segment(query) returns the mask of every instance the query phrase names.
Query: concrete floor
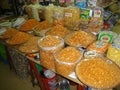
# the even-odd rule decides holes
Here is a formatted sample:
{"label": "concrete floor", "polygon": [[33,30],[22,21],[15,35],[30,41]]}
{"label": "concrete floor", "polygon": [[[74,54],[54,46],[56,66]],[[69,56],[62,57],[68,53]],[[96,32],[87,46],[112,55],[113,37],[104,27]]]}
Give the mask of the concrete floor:
{"label": "concrete floor", "polygon": [[[0,61],[0,90],[40,90],[40,88],[36,85],[33,87],[32,85],[31,78],[30,76],[26,77],[28,78],[22,79],[17,75],[13,69],[11,71],[8,64],[4,64],[4,63]],[[70,90],[76,90],[76,86],[70,86]],[[59,88],[56,90],[61,90]]]}
{"label": "concrete floor", "polygon": [[[40,90],[40,89],[37,85],[33,87],[31,81],[31,77],[29,76],[23,80],[24,79],[22,79],[16,74],[14,70],[10,70],[9,65],[8,64],[4,64],[4,63],[0,61],[0,90]],[[76,87],[74,86],[75,87],[71,86],[70,89],[71,90],[76,90]],[[112,90],[120,90],[120,85],[114,89]],[[58,90],[60,90],[59,87]]]}
{"label": "concrete floor", "polygon": [[29,78],[24,79],[24,80],[17,76],[17,74],[13,71],[15,70],[10,70],[9,65],[7,65],[2,62],[0,62],[0,90],[39,90],[39,87],[37,86],[33,87],[32,85],[30,76],[27,77]]}

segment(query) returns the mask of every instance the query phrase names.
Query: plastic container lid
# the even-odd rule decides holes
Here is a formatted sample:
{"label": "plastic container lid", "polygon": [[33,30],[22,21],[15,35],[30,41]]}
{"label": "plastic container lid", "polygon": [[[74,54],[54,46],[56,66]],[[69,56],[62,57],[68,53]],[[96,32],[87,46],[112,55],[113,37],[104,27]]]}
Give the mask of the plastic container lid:
{"label": "plastic container lid", "polygon": [[46,70],[44,73],[45,77],[48,78],[53,78],[55,75],[55,73],[50,70]]}
{"label": "plastic container lid", "polygon": [[[64,40],[61,38],[57,36],[53,36],[47,35],[49,36],[44,36],[44,37],[38,40],[38,44],[39,48],[43,49],[44,50],[54,50],[58,48],[59,47],[64,46]],[[60,42],[58,45],[50,47],[48,46],[49,47],[44,47],[39,44],[45,39],[49,37],[52,37],[57,39],[61,41]]]}

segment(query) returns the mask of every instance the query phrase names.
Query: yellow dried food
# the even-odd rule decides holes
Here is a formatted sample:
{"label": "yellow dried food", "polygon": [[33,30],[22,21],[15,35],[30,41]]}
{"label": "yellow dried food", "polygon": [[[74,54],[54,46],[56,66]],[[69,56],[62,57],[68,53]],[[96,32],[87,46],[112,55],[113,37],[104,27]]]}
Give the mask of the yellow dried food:
{"label": "yellow dried food", "polygon": [[82,51],[77,49],[74,47],[67,47],[63,49],[56,54],[55,55],[56,63],[55,61],[56,69],[57,73],[58,73],[64,76],[67,76],[73,72],[74,72],[76,64],[77,64],[82,57],[83,56],[83,52]]}
{"label": "yellow dried food", "polygon": [[101,41],[96,41],[94,42],[87,47],[87,50],[92,50],[97,52],[101,54],[104,54],[107,50],[110,45],[110,43]]}
{"label": "yellow dried food", "polygon": [[88,86],[95,88],[103,89],[112,88],[119,84],[120,82],[120,69],[116,64],[104,57],[105,58],[98,57],[96,58],[84,59],[79,62],[76,67],[76,74],[80,81],[81,81]]}
{"label": "yellow dried food", "polygon": [[40,51],[39,50],[39,49],[37,44],[40,37],[34,37],[36,36],[32,37],[25,43],[19,47],[19,49],[21,52],[28,53],[32,53]]}
{"label": "yellow dried food", "polygon": [[66,65],[68,64],[64,64],[56,62],[55,61],[56,71],[57,73],[66,77],[72,73],[73,72],[74,72],[76,64],[70,64]]}
{"label": "yellow dried food", "polygon": [[80,30],[79,30],[77,31],[76,31],[70,34],[65,37],[65,42],[69,45],[77,47],[84,47],[85,48],[94,41],[95,41],[97,37],[94,35],[90,33]]}
{"label": "yellow dried food", "polygon": [[40,49],[40,61],[41,65],[51,70],[55,71],[55,64],[54,53],[59,51],[63,49],[63,46],[59,47],[54,50],[44,50]]}
{"label": "yellow dried food", "polygon": [[32,35],[22,32],[19,32],[16,34],[11,38],[6,41],[7,43],[11,45],[15,45],[24,43],[32,37]]}
{"label": "yellow dried food", "polygon": [[53,15],[54,9],[57,7],[53,5],[48,5],[50,6],[46,6],[45,9],[45,20],[52,24],[53,24]]}
{"label": "yellow dried food", "polygon": [[70,30],[69,30],[61,25],[57,25],[55,26],[51,29],[51,30],[46,33],[46,35],[50,35],[57,36],[64,38],[66,35],[70,33]]}
{"label": "yellow dried food", "polygon": [[80,15],[80,9],[76,7],[68,7],[64,9],[64,23],[67,28],[74,30],[78,29],[79,25]]}
{"label": "yellow dried food", "polygon": [[77,48],[71,47],[67,47],[65,48],[58,53],[57,53],[56,57],[59,61],[64,62],[73,63],[77,61],[77,59],[78,61],[81,56],[81,51],[76,49]]}
{"label": "yellow dried food", "polygon": [[62,7],[56,7],[54,11],[53,12],[53,24],[56,25],[63,25],[64,27],[63,15],[64,17],[64,8]]}
{"label": "yellow dried food", "polygon": [[13,28],[8,28],[6,32],[1,35],[1,38],[4,39],[10,38],[15,35],[15,34],[19,32],[19,31]]}
{"label": "yellow dried food", "polygon": [[27,20],[24,24],[20,26],[19,30],[22,31],[29,31],[33,29],[33,27],[34,27],[39,24],[39,21],[38,21],[34,19],[31,19]]}
{"label": "yellow dried food", "polygon": [[40,31],[41,30],[45,30],[52,27],[52,23],[51,25],[48,21],[44,21],[40,22],[36,27],[35,25],[34,30]]}
{"label": "yellow dried food", "polygon": [[56,46],[61,43],[61,40],[57,38],[56,38],[53,36],[49,36],[45,37],[40,43],[39,42],[40,46],[45,47],[52,47]]}
{"label": "yellow dried food", "polygon": [[62,38],[57,37],[53,36],[46,36],[42,38],[38,41],[38,45],[40,48],[40,55],[41,65],[42,65],[47,68],[52,70],[55,71],[54,55],[54,53],[59,51],[64,47],[64,43]]}
{"label": "yellow dried food", "polygon": [[110,45],[107,52],[107,57],[113,61],[118,65],[120,66],[120,46],[119,48],[115,46],[115,44],[111,45]]}

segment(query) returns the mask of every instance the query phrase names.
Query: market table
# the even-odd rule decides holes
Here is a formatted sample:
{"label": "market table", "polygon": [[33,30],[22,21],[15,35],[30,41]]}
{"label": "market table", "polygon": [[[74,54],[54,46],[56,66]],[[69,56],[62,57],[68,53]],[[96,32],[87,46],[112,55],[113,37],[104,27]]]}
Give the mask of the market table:
{"label": "market table", "polygon": [[[40,62],[40,60],[36,60],[19,51],[18,49],[19,45],[17,46],[13,46],[6,44],[4,40],[0,40],[0,43],[4,44],[6,48],[5,47],[7,55],[10,66],[10,68],[14,68],[15,70],[15,71],[19,77],[23,79],[27,77],[28,75],[28,70],[27,72],[28,68],[28,64],[31,64],[32,66],[31,68],[33,69],[38,80],[39,85],[41,89],[41,90],[45,90],[44,87],[43,83],[41,79],[43,77],[39,77],[38,74],[37,69],[35,67],[36,62],[37,64],[41,65]],[[55,71],[56,74],[61,76],[65,78],[74,82],[77,86],[77,90],[85,90],[85,88],[83,84],[79,81],[75,75],[76,74],[72,74],[66,77],[56,73]]]}
{"label": "market table", "polygon": [[[83,85],[77,78],[74,74],[72,76],[72,74],[66,77],[64,76],[62,76],[68,79],[81,85]],[[28,59],[38,64],[40,64],[40,61],[34,59],[30,57],[26,56]]]}

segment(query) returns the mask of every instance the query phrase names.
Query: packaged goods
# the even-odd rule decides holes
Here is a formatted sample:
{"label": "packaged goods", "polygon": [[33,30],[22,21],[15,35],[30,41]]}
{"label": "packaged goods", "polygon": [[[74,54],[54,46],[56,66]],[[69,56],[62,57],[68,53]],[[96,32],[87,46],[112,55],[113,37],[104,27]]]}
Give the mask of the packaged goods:
{"label": "packaged goods", "polygon": [[84,54],[84,58],[93,58],[102,56],[103,55],[99,53],[94,50],[87,50],[89,51],[85,51]]}
{"label": "packaged goods", "polygon": [[55,55],[55,62],[56,60],[55,64],[57,73],[58,73],[64,76],[68,76],[70,74],[74,72],[76,64],[80,61],[83,55],[83,53],[82,49],[78,49],[74,47],[69,47],[71,46],[67,47],[63,49],[57,53],[55,53],[54,57]]}
{"label": "packaged goods", "polygon": [[46,36],[42,38],[39,40],[38,41],[38,45],[40,49],[40,56],[41,60],[40,58],[41,65],[42,65],[47,68],[52,70],[55,71],[54,53],[59,51],[60,50],[64,47],[64,40],[61,38],[57,36],[48,36],[50,35]]}
{"label": "packaged goods", "polygon": [[103,30],[108,30],[108,31],[112,29],[113,25],[109,22],[104,22]]}
{"label": "packaged goods", "polygon": [[76,7],[66,7],[64,11],[64,24],[68,29],[73,30],[78,30],[79,26],[80,18],[80,9]]}
{"label": "packaged goods", "polygon": [[90,9],[85,8],[81,8],[80,11],[80,18],[84,20],[88,20],[92,15],[92,10]]}
{"label": "packaged goods", "polygon": [[64,79],[59,82],[59,86],[60,90],[70,90],[70,82],[66,79]]}
{"label": "packaged goods", "polygon": [[44,72],[44,76],[46,76],[42,78],[46,88],[46,90],[57,90],[57,84],[56,86],[57,82],[57,78],[55,73],[50,70],[45,70]]}
{"label": "packaged goods", "polygon": [[98,40],[100,40],[106,42],[112,43],[113,41],[117,36],[117,34],[111,31],[101,31],[100,33],[99,31]]}
{"label": "packaged goods", "polygon": [[12,27],[12,22],[8,21],[4,21],[3,19],[3,22],[1,18],[2,23],[1,21],[0,24],[0,26],[3,27],[10,27],[8,28]]}
{"label": "packaged goods", "polygon": [[31,35],[23,32],[19,32],[17,33],[12,37],[5,42],[11,45],[18,45],[24,43],[30,39],[30,38],[34,36]]}
{"label": "packaged goods", "polygon": [[0,38],[5,39],[11,38],[13,36],[17,33],[19,32],[19,31],[13,28],[8,28],[0,37]]}
{"label": "packaged goods", "polygon": [[48,31],[47,30],[46,35],[58,36],[62,38],[63,38],[68,34],[71,32],[71,31],[61,25],[57,25],[52,28],[50,28],[52,29]]}
{"label": "packaged goods", "polygon": [[95,41],[97,37],[94,35],[90,33],[80,30],[76,31],[75,31],[69,34],[65,37],[65,43],[66,43],[71,46],[80,47],[84,47],[85,48],[90,44]]}
{"label": "packaged goods", "polygon": [[104,17],[103,16],[103,8],[99,7],[94,7],[93,12],[93,17],[100,18]]}
{"label": "packaged goods", "polygon": [[38,44],[37,46],[38,41],[40,38],[41,37],[36,37],[34,36],[32,37],[25,43],[19,47],[19,50],[24,53],[34,53],[39,51]]}
{"label": "packaged goods", "polygon": [[107,53],[107,57],[113,61],[120,66],[120,45],[114,44],[113,44],[109,46]]}
{"label": "packaged goods", "polygon": [[113,41],[113,43],[119,46],[120,44],[120,33]]}
{"label": "packaged goods", "polygon": [[82,8],[87,8],[87,0],[76,0],[76,3],[75,3],[77,7]]}
{"label": "packaged goods", "polygon": [[26,7],[26,11],[28,15],[29,18],[33,18],[32,7],[34,6],[31,4]]}
{"label": "packaged goods", "polygon": [[117,26],[118,23],[119,25],[119,15],[118,14],[114,14],[109,18],[108,22],[116,26]]}
{"label": "packaged goods", "polygon": [[39,24],[39,21],[38,21],[34,19],[31,19],[27,20],[24,24],[20,26],[19,30],[22,31],[29,31],[33,29],[33,27],[34,27]]}
{"label": "packaged goods", "polygon": [[114,87],[120,83],[120,68],[113,62],[112,61],[105,57],[97,57],[93,58],[83,59],[77,64],[76,69],[76,74],[79,80],[88,86],[93,88],[100,89],[110,89]]}
{"label": "packaged goods", "polygon": [[106,21],[111,17],[113,13],[110,11],[104,11],[103,15],[103,19]]}
{"label": "packaged goods", "polygon": [[65,4],[65,0],[58,0],[59,4],[61,7],[66,6]]}
{"label": "packaged goods", "polygon": [[92,17],[89,22],[88,27],[88,31],[89,31],[94,34],[98,34],[102,29],[103,27],[103,19],[101,18]]}
{"label": "packaged goods", "polygon": [[45,20],[52,24],[53,24],[53,12],[56,7],[52,4],[50,4],[50,5],[45,7]]}
{"label": "packaged goods", "polygon": [[88,7],[93,7],[97,6],[97,1],[99,0],[88,0],[87,3]]}
{"label": "packaged goods", "polygon": [[32,8],[33,18],[37,20],[38,21],[40,21],[38,10],[38,8],[42,7],[38,4],[36,4],[32,6]]}
{"label": "packaged goods", "polygon": [[25,18],[21,17],[20,17],[16,19],[13,23],[12,27],[19,27],[26,21]]}
{"label": "packaged goods", "polygon": [[74,0],[64,0],[66,1],[65,4],[67,6],[74,6],[75,2]]}
{"label": "packaged goods", "polygon": [[41,21],[44,20],[45,20],[45,6],[42,6],[38,8],[38,11],[39,17]]}
{"label": "packaged goods", "polygon": [[89,20],[87,19],[82,19],[81,17],[79,27],[80,30],[88,30]]}
{"label": "packaged goods", "polygon": [[57,25],[63,25],[64,27],[63,15],[64,17],[64,8],[60,7],[56,7],[54,11],[53,12],[53,24],[55,25],[59,24]]}
{"label": "packaged goods", "polygon": [[97,52],[101,54],[104,54],[107,50],[110,44],[111,43],[100,41],[96,41],[94,42],[87,47],[87,50],[92,50]]}

